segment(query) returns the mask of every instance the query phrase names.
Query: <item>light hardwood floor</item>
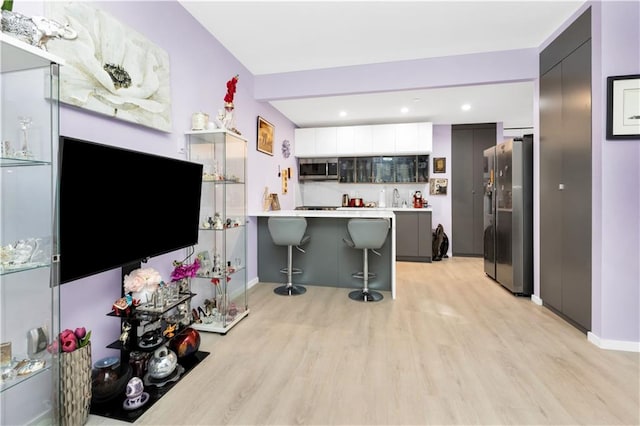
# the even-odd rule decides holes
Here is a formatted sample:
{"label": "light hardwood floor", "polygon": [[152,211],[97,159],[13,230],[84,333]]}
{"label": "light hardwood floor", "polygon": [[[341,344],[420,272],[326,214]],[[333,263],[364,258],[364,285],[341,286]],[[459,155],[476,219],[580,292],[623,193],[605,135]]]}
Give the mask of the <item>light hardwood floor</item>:
{"label": "light hardwood floor", "polygon": [[[451,258],[430,264],[397,262],[397,299],[392,301],[388,292],[382,302],[366,304],[349,300],[346,289],[309,286],[306,294],[294,297],[276,296],[272,291],[276,284],[262,282],[250,290],[250,314],[226,335],[202,333],[201,349],[212,353],[137,421],[135,425],[299,425],[428,425],[432,424],[487,425],[589,425],[640,424],[640,354],[599,349],[587,341],[586,336],[548,310],[531,302],[529,298],[515,297],[484,275],[481,258]],[[89,425],[121,423],[91,415]]]}

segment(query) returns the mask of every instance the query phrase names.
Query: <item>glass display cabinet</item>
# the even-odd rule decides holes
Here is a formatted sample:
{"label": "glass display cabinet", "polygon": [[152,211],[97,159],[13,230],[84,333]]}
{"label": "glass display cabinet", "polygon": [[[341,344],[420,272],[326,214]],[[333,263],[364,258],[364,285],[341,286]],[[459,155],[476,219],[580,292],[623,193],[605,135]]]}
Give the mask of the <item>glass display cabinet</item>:
{"label": "glass display cabinet", "polygon": [[54,206],[57,180],[58,107],[58,67],[62,60],[46,52],[0,32],[1,75],[0,80],[0,144],[0,283],[0,424],[58,424],[57,396],[59,387],[57,357],[52,357],[46,348],[59,334],[59,307],[57,225]]}
{"label": "glass display cabinet", "polygon": [[403,156],[348,157],[339,158],[339,183],[375,183],[379,184],[396,183],[406,183],[429,182],[429,155],[407,155]]}
{"label": "glass display cabinet", "polygon": [[200,262],[200,268],[192,281],[192,291],[197,294],[192,301],[194,321],[192,327],[198,330],[225,334],[249,313],[247,291],[246,251],[247,235],[246,191],[245,187],[246,171],[246,140],[232,132],[222,129],[207,131],[192,131],[186,133],[189,160],[203,165],[203,179],[200,212],[200,229],[196,255]]}

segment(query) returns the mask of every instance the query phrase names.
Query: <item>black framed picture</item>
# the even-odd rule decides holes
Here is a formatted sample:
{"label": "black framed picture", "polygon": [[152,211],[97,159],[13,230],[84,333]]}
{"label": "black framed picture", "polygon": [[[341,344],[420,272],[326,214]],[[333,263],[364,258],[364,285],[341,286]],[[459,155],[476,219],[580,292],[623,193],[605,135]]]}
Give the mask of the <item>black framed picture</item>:
{"label": "black framed picture", "polygon": [[436,173],[446,173],[446,158],[444,157],[435,157],[433,160],[433,172]]}
{"label": "black framed picture", "polygon": [[607,78],[607,139],[640,139],[640,74],[635,75],[617,76],[611,76]]}
{"label": "black framed picture", "polygon": [[257,131],[257,150],[266,154],[273,156],[273,151],[275,128],[274,126],[262,117],[258,116]]}

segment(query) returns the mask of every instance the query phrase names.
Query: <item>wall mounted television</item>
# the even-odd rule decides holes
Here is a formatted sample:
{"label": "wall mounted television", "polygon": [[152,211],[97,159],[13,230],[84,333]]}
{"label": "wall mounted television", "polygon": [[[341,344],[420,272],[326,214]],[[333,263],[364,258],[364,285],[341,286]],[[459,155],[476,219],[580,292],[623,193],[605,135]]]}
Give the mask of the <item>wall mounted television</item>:
{"label": "wall mounted television", "polygon": [[59,180],[57,206],[59,225],[60,280],[62,284],[115,268],[146,260],[145,259],[195,245],[198,240],[199,215],[202,178],[202,164],[150,154],[65,136],[59,138],[58,176]]}

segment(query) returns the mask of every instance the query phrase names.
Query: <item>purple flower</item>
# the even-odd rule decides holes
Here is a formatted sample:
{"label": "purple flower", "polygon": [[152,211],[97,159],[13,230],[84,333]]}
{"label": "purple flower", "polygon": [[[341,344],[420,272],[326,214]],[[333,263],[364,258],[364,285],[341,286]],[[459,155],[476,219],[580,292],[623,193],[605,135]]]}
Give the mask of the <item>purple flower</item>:
{"label": "purple flower", "polygon": [[77,339],[81,339],[80,340],[84,338],[86,334],[86,330],[85,327],[80,327],[75,329],[74,333]]}

